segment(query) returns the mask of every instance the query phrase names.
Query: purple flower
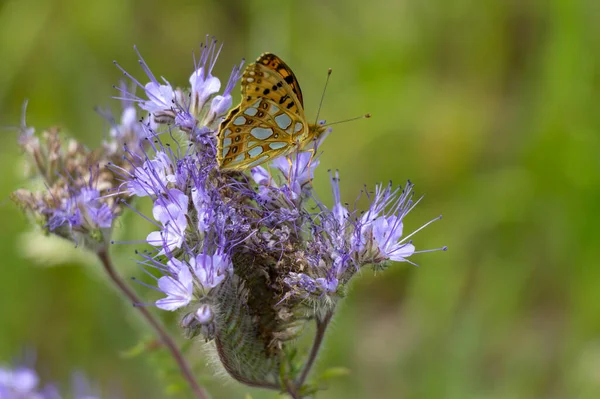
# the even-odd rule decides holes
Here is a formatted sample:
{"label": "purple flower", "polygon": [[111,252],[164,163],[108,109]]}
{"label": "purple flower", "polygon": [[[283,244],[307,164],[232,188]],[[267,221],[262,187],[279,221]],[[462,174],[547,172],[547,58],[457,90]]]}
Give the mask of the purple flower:
{"label": "purple flower", "polygon": [[61,200],[61,205],[52,207],[48,207],[45,211],[49,216],[47,226],[50,231],[57,231],[66,226],[70,231],[77,230],[83,230],[87,231],[99,229],[110,229],[115,216],[115,210],[102,201],[99,191],[93,188],[85,187],[77,194],[74,194],[70,197]]}
{"label": "purple flower", "polygon": [[410,243],[404,243],[401,241],[403,225],[400,217],[393,216],[387,217],[382,216],[373,221],[373,236],[377,244],[379,249],[384,257],[390,260],[397,261],[404,261],[415,252],[415,247]]}
{"label": "purple flower", "polygon": [[135,168],[132,174],[132,179],[127,182],[127,188],[132,195],[142,196],[157,195],[165,192],[169,183],[175,182],[175,177],[173,173],[173,166],[171,160],[165,152],[159,151],[156,154],[154,159],[145,161],[141,167]]}
{"label": "purple flower", "polygon": [[184,90],[174,89],[166,79],[162,78],[162,82],[159,82],[139,53],[139,62],[150,81],[146,84],[142,84],[117,64],[120,69],[130,78],[135,85],[143,88],[147,98],[141,98],[135,95],[133,90],[119,89],[123,95],[122,99],[138,103],[139,107],[153,114],[155,124],[166,124],[174,125],[187,132],[201,131],[206,130],[215,131],[219,122],[218,117],[226,112],[232,106],[231,92],[240,77],[241,64],[234,67],[224,92],[220,95],[216,95],[221,87],[220,80],[211,74],[221,49],[217,44],[216,40],[207,38],[206,43],[202,45],[199,60],[194,62],[194,70],[189,79],[190,87]]}
{"label": "purple flower", "polygon": [[193,298],[193,277],[188,267],[181,267],[176,274],[177,278],[170,276],[164,276],[158,279],[158,289],[167,295],[167,297],[157,300],[155,304],[160,309],[172,311],[188,305]]}
{"label": "purple flower", "polygon": [[[228,256],[219,253],[214,255],[200,254],[195,256],[191,256],[188,261],[182,261],[175,258],[170,259],[167,265],[170,274],[159,278],[158,283],[159,290],[166,294],[168,297],[156,301],[156,306],[164,310],[175,310],[179,308],[187,306],[194,298],[194,290],[197,289],[199,295],[206,295],[213,288],[219,285],[232,270],[232,265]],[[201,315],[208,317],[204,311]]]}
{"label": "purple flower", "polygon": [[78,223],[85,223],[90,226],[107,229],[111,228],[113,220],[115,216],[113,210],[107,204],[100,201],[101,196],[98,190],[90,188],[83,188],[73,203],[80,208],[76,211],[82,210],[81,212],[77,212],[74,214],[80,214],[83,220]]}
{"label": "purple flower", "polygon": [[198,308],[194,314],[195,318],[200,324],[204,325],[208,324],[212,321],[214,317],[214,313],[210,307],[209,305],[203,304]]}
{"label": "purple flower", "polygon": [[220,80],[212,75],[212,71],[222,47],[222,45],[217,49],[215,40],[208,41],[207,37],[207,44],[201,47],[202,50],[199,61],[196,65],[195,70],[192,74],[189,80],[191,86],[192,100],[191,110],[195,113],[203,108],[208,98],[219,91],[221,85]]}
{"label": "purple flower", "polygon": [[200,254],[195,257],[195,265],[193,265],[195,274],[199,282],[205,290],[216,287],[218,285],[224,280],[228,273],[232,272],[233,268],[232,264],[228,256],[219,253],[212,255]]}
{"label": "purple flower", "polygon": [[197,186],[192,189],[192,201],[194,205],[197,215],[198,222],[197,226],[199,231],[204,232],[208,231],[210,224],[211,220],[211,216],[213,211],[210,206],[210,199],[203,188]]}
{"label": "purple flower", "polygon": [[112,209],[106,204],[100,204],[92,206],[88,204],[86,208],[87,214],[91,223],[101,228],[107,229],[111,228],[114,217],[115,216]]}
{"label": "purple flower", "polygon": [[151,232],[145,240],[150,244],[157,247],[163,247],[159,254],[161,255],[174,250],[180,248],[184,240],[184,233],[187,227],[188,197],[182,192],[176,189],[172,189],[167,192],[167,197],[158,197],[154,204],[153,211],[154,219],[160,222],[163,226],[160,231]]}
{"label": "purple flower", "polygon": [[243,61],[238,65],[234,66],[231,74],[225,89],[222,95],[218,95],[213,98],[210,108],[209,115],[214,116],[222,115],[226,113],[232,105],[232,98],[231,93],[238,81],[241,77],[241,69],[243,65],[244,61]]}
{"label": "purple flower", "polygon": [[336,277],[326,278],[320,277],[315,279],[303,273],[295,273],[291,272],[284,280],[287,285],[291,287],[297,297],[305,298],[311,295],[321,296],[323,294],[332,294],[336,292],[339,282]]}
{"label": "purple flower", "polygon": [[[56,387],[52,385],[47,385],[40,387],[40,380],[36,372],[32,367],[22,366],[12,368],[8,367],[0,367],[0,399],[61,399],[61,395]],[[102,397],[98,394],[93,394],[88,381],[81,373],[73,373],[73,386],[71,394],[65,397],[76,399],[99,399]]]}
{"label": "purple flower", "polygon": [[297,198],[301,195],[306,183],[312,181],[316,167],[320,164],[318,157],[313,156],[314,152],[297,152],[290,155],[278,158],[273,161],[272,164],[275,168],[279,169],[288,182],[293,199]]}
{"label": "purple flower", "polygon": [[342,204],[341,199],[340,188],[339,184],[340,180],[339,176],[339,172],[336,171],[335,176],[330,173],[330,182],[332,189],[334,204],[332,208],[332,213],[334,218],[336,222],[339,227],[343,227],[346,223],[349,213],[346,207]]}
{"label": "purple flower", "polygon": [[20,367],[14,369],[0,368],[0,398],[16,398],[14,399],[23,398],[44,398],[38,391],[39,378],[34,370],[26,367]]}

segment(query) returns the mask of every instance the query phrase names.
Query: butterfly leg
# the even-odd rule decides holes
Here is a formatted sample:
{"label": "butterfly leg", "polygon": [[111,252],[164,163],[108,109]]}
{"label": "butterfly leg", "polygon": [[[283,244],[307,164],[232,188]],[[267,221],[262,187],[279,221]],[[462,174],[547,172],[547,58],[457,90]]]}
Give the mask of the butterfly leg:
{"label": "butterfly leg", "polygon": [[313,179],[312,176],[310,176],[311,165],[314,157],[316,153],[316,148],[314,147],[307,150],[305,151],[308,152],[311,154],[309,160],[307,164],[307,170],[309,174],[309,179],[308,183],[311,187],[312,189],[312,183]]}

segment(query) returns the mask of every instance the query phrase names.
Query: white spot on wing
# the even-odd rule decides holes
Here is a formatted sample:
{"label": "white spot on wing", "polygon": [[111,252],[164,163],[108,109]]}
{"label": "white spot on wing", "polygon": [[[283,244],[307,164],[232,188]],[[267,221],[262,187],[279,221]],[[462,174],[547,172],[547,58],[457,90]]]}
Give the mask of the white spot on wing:
{"label": "white spot on wing", "polygon": [[303,124],[300,122],[296,122],[294,130],[294,133],[296,133],[300,132],[303,128]]}
{"label": "white spot on wing", "polygon": [[268,159],[270,157],[267,155],[265,155],[260,158],[256,160],[249,164],[249,167],[253,167],[258,165],[262,163]]}
{"label": "white spot on wing", "polygon": [[244,161],[245,158],[245,154],[243,153],[241,154],[240,154],[235,158],[234,158],[233,162],[235,163],[239,163],[243,161]]}
{"label": "white spot on wing", "polygon": [[288,128],[292,122],[291,118],[286,114],[281,114],[274,118],[277,124],[280,128],[284,130]]}
{"label": "white spot on wing", "polygon": [[273,133],[272,129],[268,128],[267,128],[256,127],[251,130],[251,135],[255,137],[256,139],[260,140],[264,140],[271,136]]}
{"label": "white spot on wing", "polygon": [[228,152],[229,152],[229,148],[232,142],[231,138],[229,137],[225,137],[222,142],[222,158],[225,158]]}
{"label": "white spot on wing", "polygon": [[257,146],[248,151],[248,152],[252,158],[256,157],[262,153],[263,152],[263,148],[261,146]]}
{"label": "white spot on wing", "polygon": [[287,143],[283,142],[274,142],[269,144],[269,147],[274,150],[280,149],[288,145]]}
{"label": "white spot on wing", "polygon": [[240,125],[244,125],[246,122],[246,118],[243,116],[238,116],[233,122],[233,124],[238,126]]}
{"label": "white spot on wing", "polygon": [[244,114],[251,116],[255,116],[258,111],[258,109],[253,107],[250,107],[244,110]]}

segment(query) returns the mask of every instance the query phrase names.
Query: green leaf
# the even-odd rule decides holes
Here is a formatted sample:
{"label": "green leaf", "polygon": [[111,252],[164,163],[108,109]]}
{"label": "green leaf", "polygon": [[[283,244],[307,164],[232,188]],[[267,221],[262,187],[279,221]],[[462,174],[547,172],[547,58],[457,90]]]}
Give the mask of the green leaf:
{"label": "green leaf", "polygon": [[332,379],[342,377],[350,374],[350,369],[349,369],[342,367],[333,367],[328,369],[327,369],[322,373],[321,373],[317,379],[318,382],[326,382]]}

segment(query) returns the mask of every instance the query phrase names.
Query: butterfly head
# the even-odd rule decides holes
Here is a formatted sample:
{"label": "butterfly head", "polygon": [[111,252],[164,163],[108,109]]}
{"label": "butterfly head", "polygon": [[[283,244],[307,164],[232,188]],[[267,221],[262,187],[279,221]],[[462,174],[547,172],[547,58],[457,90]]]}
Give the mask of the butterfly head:
{"label": "butterfly head", "polygon": [[308,129],[308,133],[304,141],[301,146],[301,148],[305,148],[309,146],[313,143],[318,146],[331,130],[328,126],[320,123],[316,124],[309,124]]}

